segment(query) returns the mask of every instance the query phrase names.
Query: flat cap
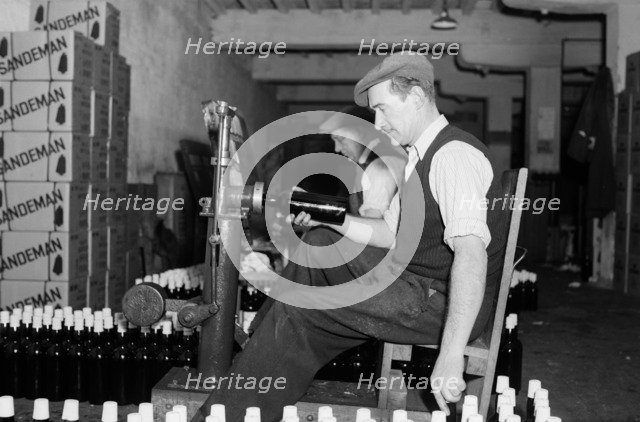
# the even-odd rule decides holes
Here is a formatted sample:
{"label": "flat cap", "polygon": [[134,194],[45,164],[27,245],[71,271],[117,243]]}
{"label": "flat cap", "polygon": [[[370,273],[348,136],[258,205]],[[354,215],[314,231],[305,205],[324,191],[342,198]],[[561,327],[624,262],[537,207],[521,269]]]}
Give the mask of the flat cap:
{"label": "flat cap", "polygon": [[434,78],[433,66],[425,56],[410,52],[393,54],[387,57],[379,64],[367,73],[356,85],[354,89],[354,99],[356,104],[364,107],[368,106],[368,99],[367,90],[372,86],[396,76],[406,77],[416,79],[426,85],[426,83],[433,84]]}

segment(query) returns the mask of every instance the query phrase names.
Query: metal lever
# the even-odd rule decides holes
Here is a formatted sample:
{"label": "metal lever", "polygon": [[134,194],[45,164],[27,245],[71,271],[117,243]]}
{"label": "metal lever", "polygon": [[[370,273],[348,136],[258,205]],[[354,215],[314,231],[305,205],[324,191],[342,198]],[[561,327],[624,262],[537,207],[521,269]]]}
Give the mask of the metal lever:
{"label": "metal lever", "polygon": [[195,302],[187,301],[178,313],[178,320],[183,327],[192,328],[200,324],[210,317],[218,312],[220,308],[216,303],[208,304],[202,304]]}

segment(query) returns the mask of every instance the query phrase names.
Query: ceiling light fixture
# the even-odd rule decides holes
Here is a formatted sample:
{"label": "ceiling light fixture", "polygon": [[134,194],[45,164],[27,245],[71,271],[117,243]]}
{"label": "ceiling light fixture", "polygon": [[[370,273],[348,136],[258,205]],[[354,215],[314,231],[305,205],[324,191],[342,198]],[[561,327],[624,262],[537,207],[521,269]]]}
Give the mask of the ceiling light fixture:
{"label": "ceiling light fixture", "polygon": [[431,28],[437,30],[452,30],[457,28],[458,23],[455,19],[451,18],[449,14],[446,0],[443,0],[443,9],[439,17],[431,24]]}

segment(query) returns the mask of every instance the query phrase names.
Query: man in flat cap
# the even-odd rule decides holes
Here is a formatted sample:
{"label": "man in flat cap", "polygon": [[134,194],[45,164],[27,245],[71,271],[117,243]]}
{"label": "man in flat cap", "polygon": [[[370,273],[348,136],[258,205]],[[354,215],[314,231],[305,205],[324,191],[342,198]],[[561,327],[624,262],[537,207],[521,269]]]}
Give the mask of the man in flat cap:
{"label": "man in flat cap", "polygon": [[[325,247],[326,232],[334,230],[355,244],[368,243],[367,247],[392,248],[394,259],[405,264],[399,269],[394,265],[380,271],[381,278],[390,278],[388,287],[371,297],[353,305],[331,309],[304,309],[279,302],[274,304],[231,369],[232,373],[255,377],[286,378],[286,387],[262,394],[246,389],[216,390],[200,410],[207,415],[211,404],[219,402],[227,404],[227,422],[241,422],[247,406],[260,406],[263,421],[271,422],[281,419],[283,405],[293,404],[303,396],[317,371],[341,352],[359,345],[370,338],[402,344],[440,344],[439,355],[434,366],[431,379],[435,397],[440,407],[448,412],[446,402],[458,402],[466,386],[463,380],[464,348],[469,341],[480,335],[487,321],[499,281],[505,238],[498,229],[499,210],[487,209],[485,201],[501,197],[501,185],[488,156],[488,148],[473,136],[449,124],[435,104],[433,67],[423,55],[397,54],[388,57],[357,82],[354,93],[356,104],[370,107],[375,113],[375,126],[407,150],[408,161],[404,170],[404,186],[380,219],[349,215],[342,226],[319,224],[303,213],[289,217],[297,224],[312,226],[310,243]],[[359,257],[351,260],[346,260],[331,268],[305,268],[298,266],[287,275],[294,281],[315,286],[331,286],[360,277],[376,264]],[[418,231],[415,219],[406,218],[413,209],[424,209],[423,224]],[[418,237],[416,248],[407,248],[412,235]]]}

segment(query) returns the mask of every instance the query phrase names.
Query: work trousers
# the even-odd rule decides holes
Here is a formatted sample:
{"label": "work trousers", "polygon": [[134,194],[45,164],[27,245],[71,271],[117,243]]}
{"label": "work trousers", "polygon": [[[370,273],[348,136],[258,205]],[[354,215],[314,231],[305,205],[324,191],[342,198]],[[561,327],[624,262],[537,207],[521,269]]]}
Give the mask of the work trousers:
{"label": "work trousers", "polygon": [[[247,407],[254,406],[260,407],[263,422],[271,422],[281,420],[283,406],[294,404],[304,395],[318,370],[344,351],[357,346],[371,338],[397,343],[414,344],[439,344],[445,312],[446,296],[430,288],[432,280],[403,272],[386,289],[372,297],[354,305],[336,309],[323,310],[305,309],[271,300],[257,317],[259,323],[243,351],[238,354],[230,370],[237,382],[230,388],[216,388],[201,409],[203,415],[208,415],[210,404],[226,404],[226,422],[242,422]],[[362,253],[350,261],[331,268],[311,268],[291,263],[283,270],[283,275],[293,281],[312,286],[329,286],[343,283],[361,276],[379,263],[389,250],[367,246]],[[341,239],[341,234],[326,228],[314,228],[302,237],[305,242],[314,246],[330,245]],[[256,388],[245,388],[248,377],[253,377],[265,387],[269,379],[272,385],[267,393]],[[344,243],[343,250],[353,247],[361,249],[362,245]]]}

